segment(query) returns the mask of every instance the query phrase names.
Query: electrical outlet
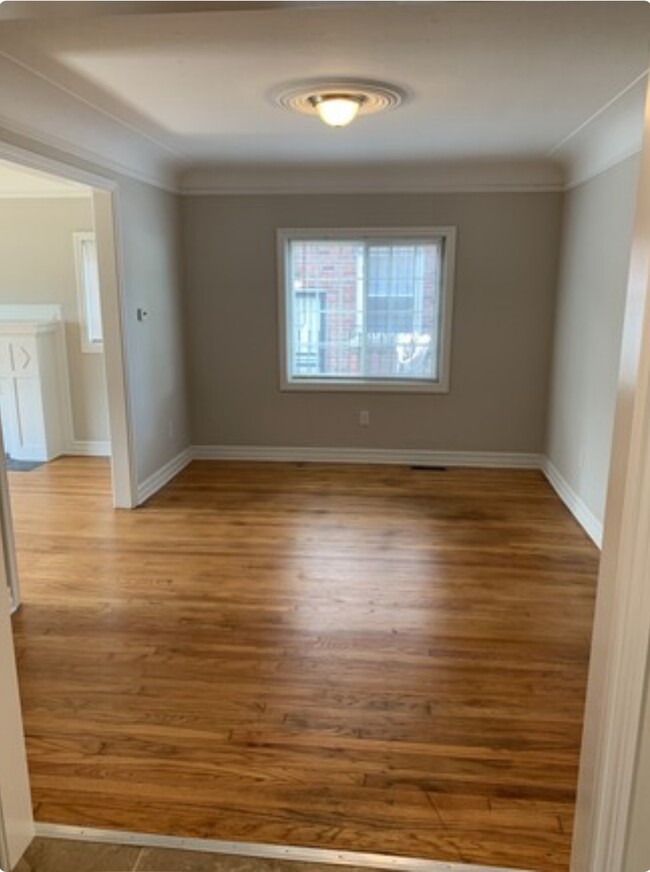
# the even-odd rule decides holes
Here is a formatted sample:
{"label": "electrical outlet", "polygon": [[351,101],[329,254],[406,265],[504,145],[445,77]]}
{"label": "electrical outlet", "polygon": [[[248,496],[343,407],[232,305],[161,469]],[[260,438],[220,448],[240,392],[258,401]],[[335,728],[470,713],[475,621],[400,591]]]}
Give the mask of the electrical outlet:
{"label": "electrical outlet", "polygon": [[369,410],[360,410],[359,415],[359,424],[362,426],[369,426],[370,420]]}

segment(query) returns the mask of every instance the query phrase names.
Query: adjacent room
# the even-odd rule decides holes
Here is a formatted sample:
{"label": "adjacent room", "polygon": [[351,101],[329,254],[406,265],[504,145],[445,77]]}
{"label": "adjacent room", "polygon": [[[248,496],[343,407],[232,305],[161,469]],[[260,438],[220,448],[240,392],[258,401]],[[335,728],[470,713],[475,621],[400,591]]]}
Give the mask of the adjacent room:
{"label": "adjacent room", "polygon": [[[642,142],[650,36],[646,3],[261,3],[149,4],[37,4],[29,16],[10,1],[0,17],[0,91],[10,123],[0,119],[0,332],[2,421],[21,600],[12,618],[34,816],[42,839],[108,831],[261,846],[322,849],[333,862],[354,864],[354,852],[500,869],[569,872],[584,714]],[[40,344],[38,377],[27,400],[17,354]],[[113,259],[97,250],[95,210],[116,242]],[[42,447],[25,437],[25,423],[39,411],[44,422]],[[101,297],[112,269],[116,277],[113,310]],[[93,199],[92,179],[107,180],[104,206]]]}
{"label": "adjacent room", "polygon": [[[2,373],[0,380],[0,418],[17,544],[11,582],[14,607],[20,602],[19,576],[29,577],[50,544],[39,542],[34,522],[40,513],[47,513],[51,489],[56,491],[60,480],[74,478],[77,484],[87,470],[61,458],[73,456],[111,457],[99,282],[93,210],[93,190],[88,186],[4,161],[0,163],[0,338]],[[100,481],[94,491],[100,505],[112,506],[109,459],[95,463],[108,482]],[[56,512],[66,515],[74,509],[74,488],[58,503]]]}
{"label": "adjacent room", "polygon": [[[2,162],[0,168],[0,320],[7,348],[3,354],[15,363],[10,377],[27,379],[12,391],[13,384],[3,384],[3,431],[5,451],[12,461],[34,463],[50,461],[64,453],[111,456],[104,364],[100,298],[91,188]],[[35,356],[17,336],[22,329],[25,336],[54,333],[52,348],[37,349]],[[34,399],[31,367],[39,363],[39,399]],[[35,405],[41,407],[40,426],[28,417]]]}

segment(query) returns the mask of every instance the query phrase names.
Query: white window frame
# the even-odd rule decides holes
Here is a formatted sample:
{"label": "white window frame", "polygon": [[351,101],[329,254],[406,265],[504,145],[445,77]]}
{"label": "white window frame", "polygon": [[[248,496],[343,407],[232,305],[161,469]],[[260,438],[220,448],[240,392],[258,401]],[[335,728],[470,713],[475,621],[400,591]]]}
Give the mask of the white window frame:
{"label": "white window frame", "polygon": [[[375,228],[282,228],[277,231],[280,375],[280,390],[287,391],[383,392],[388,393],[449,393],[456,238],[456,228],[452,226],[429,226],[425,227]],[[290,368],[291,354],[290,339],[291,333],[289,296],[291,292],[291,275],[289,267],[289,247],[291,242],[303,240],[321,240],[342,241],[350,239],[359,241],[390,240],[406,240],[422,242],[442,240],[443,248],[438,348],[438,379],[426,379],[390,378],[386,379],[322,378],[292,378]]]}
{"label": "white window frame", "polygon": [[76,278],[80,333],[82,353],[104,353],[104,340],[92,342],[89,338],[89,327],[88,306],[84,275],[82,248],[84,242],[92,242],[96,244],[95,232],[87,231],[73,233],[73,242],[75,262],[75,274]]}

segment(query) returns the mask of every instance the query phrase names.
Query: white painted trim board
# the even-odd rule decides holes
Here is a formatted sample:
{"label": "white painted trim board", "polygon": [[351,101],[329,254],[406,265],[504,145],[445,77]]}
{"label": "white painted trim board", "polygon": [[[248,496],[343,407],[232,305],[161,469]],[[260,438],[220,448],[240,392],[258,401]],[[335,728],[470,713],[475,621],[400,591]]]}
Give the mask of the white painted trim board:
{"label": "white painted trim board", "polygon": [[67,454],[75,456],[111,457],[111,443],[107,440],[73,440],[70,445]]}
{"label": "white painted trim board", "polygon": [[382,464],[413,466],[444,466],[465,467],[541,469],[541,455],[532,453],[421,450],[415,449],[400,450],[392,449],[270,446],[206,445],[194,445],[192,451],[193,459],[234,460],[272,462],[304,462],[327,463]]}
{"label": "white painted trim board", "polygon": [[186,467],[193,460],[193,454],[192,449],[188,447],[170,460],[160,468],[153,473],[137,486],[137,506],[141,505],[159,491]]}
{"label": "white painted trim board", "polygon": [[603,523],[593,513],[584,501],[561,474],[556,466],[545,456],[542,462],[542,471],[553,488],[569,510],[598,548],[602,548],[603,530]]}
{"label": "white painted trim board", "polygon": [[183,197],[217,197],[305,195],[364,195],[441,194],[560,193],[567,189],[564,182],[534,183],[478,183],[469,181],[444,184],[440,183],[404,181],[387,184],[379,175],[365,183],[358,182],[351,185],[341,182],[329,184],[319,184],[307,179],[288,184],[257,183],[249,186],[220,183],[211,183],[199,186],[180,186],[176,192]]}

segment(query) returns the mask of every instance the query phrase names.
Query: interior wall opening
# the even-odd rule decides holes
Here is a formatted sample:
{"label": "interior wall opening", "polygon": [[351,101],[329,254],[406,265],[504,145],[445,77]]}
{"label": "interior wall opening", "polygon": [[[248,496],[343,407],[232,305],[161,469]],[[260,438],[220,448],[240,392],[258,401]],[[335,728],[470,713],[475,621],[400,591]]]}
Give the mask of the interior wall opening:
{"label": "interior wall opening", "polygon": [[[4,496],[5,551],[13,608],[17,608],[32,582],[33,568],[47,544],[48,525],[47,510],[54,481],[75,480],[75,485],[58,507],[52,524],[75,512],[76,496],[86,480],[100,503],[112,508],[116,497],[111,476],[111,428],[104,345],[112,340],[104,332],[95,204],[102,194],[86,184],[5,160],[0,160],[0,415],[8,491]],[[97,481],[88,481],[90,472],[97,472]]]}

